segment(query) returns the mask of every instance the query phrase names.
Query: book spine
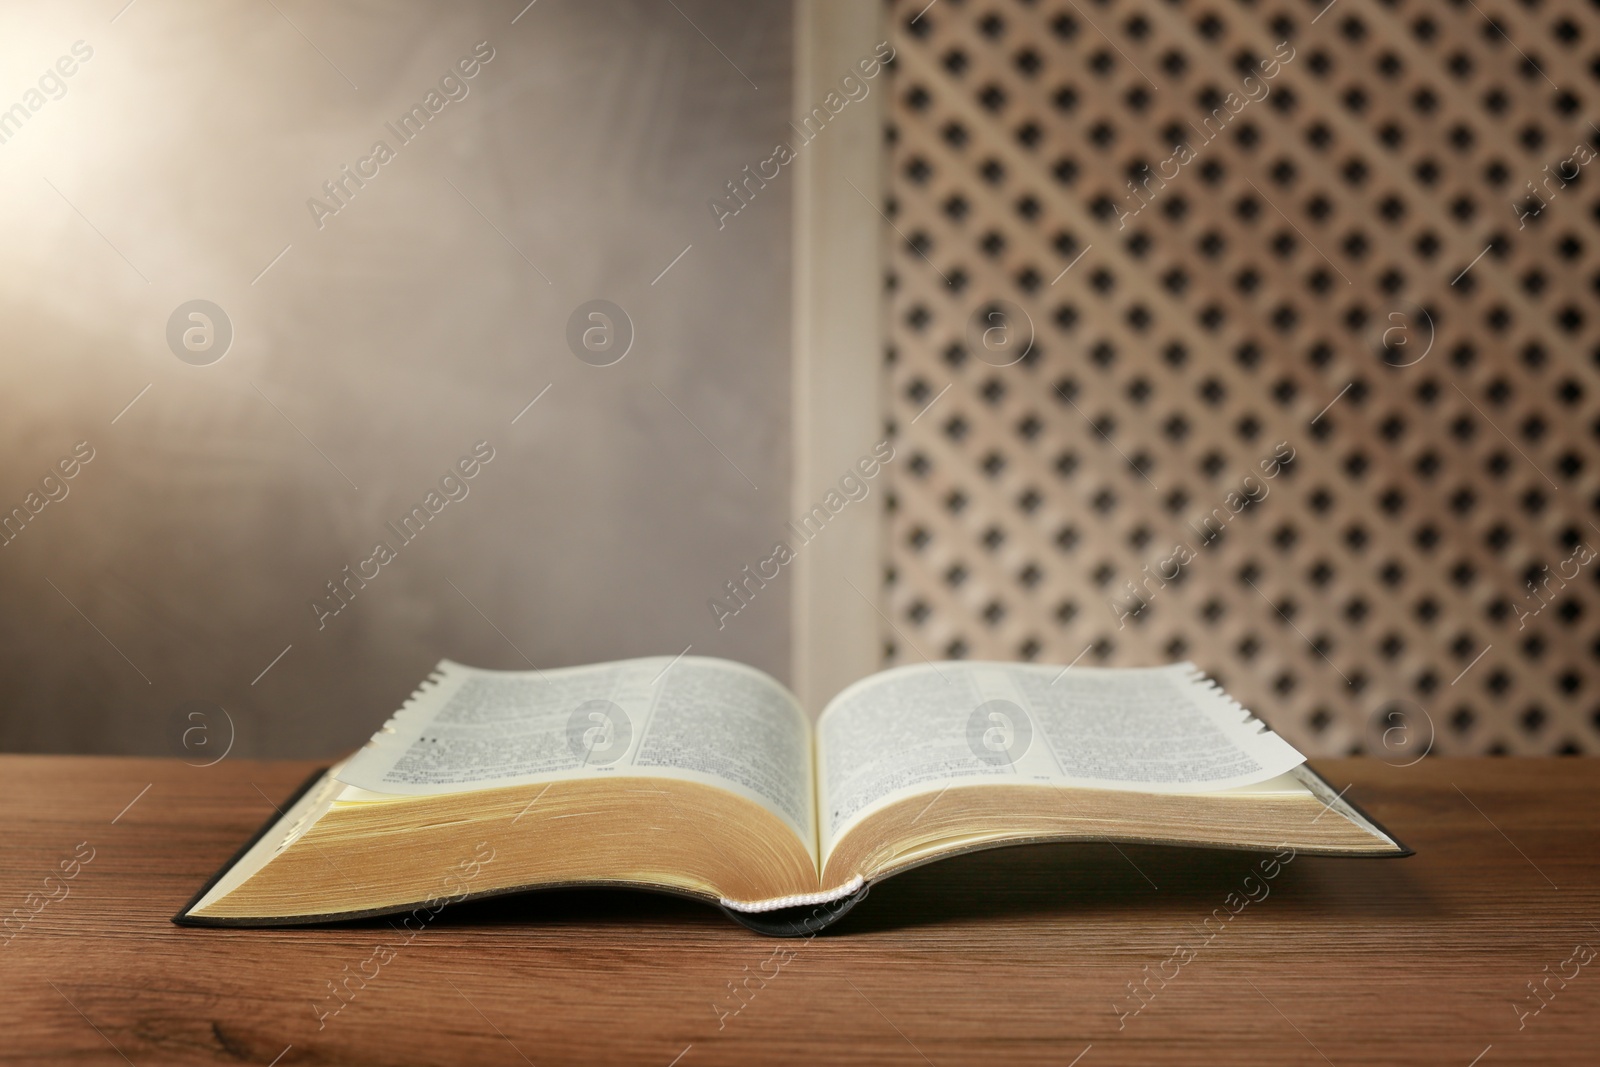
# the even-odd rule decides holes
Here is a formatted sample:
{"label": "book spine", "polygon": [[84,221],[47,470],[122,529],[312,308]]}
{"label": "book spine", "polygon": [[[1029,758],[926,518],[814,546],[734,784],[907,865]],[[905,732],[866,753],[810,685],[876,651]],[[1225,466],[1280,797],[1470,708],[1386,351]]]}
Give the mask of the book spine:
{"label": "book spine", "polygon": [[798,898],[780,898],[775,901],[742,903],[725,900],[721,902],[724,913],[740,924],[760,934],[776,937],[809,937],[834,924],[867,896],[871,884],[858,876],[844,886],[823,893],[802,895],[804,899],[819,898],[815,903],[789,904],[783,902]]}

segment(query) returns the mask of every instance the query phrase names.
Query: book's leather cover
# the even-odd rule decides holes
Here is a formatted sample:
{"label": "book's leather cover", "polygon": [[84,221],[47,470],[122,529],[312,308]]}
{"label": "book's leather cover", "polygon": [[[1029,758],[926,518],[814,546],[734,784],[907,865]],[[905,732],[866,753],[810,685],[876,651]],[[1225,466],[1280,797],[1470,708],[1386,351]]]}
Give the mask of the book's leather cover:
{"label": "book's leather cover", "polygon": [[1359,825],[1364,822],[1389,839],[1396,847],[1397,851],[1389,853],[1366,854],[1373,858],[1401,858],[1414,855],[1415,851],[1401,842],[1397,837],[1362,808],[1344,798],[1344,791],[1338,791],[1306,762],[1301,764],[1291,772],[1312,790],[1313,794],[1331,809],[1344,814]]}
{"label": "book's leather cover", "polygon": [[[190,912],[229,870],[328,772],[326,768],[313,773],[234,855],[199,890],[172,919],[175,925],[254,928],[319,925],[403,914],[421,905],[421,901],[382,908],[287,917],[251,918],[197,917]],[[776,937],[809,937],[836,923],[866,898],[872,885],[918,866],[959,855],[999,847],[1014,847],[1032,842],[1008,841],[937,854],[878,877],[847,897],[826,903],[760,912],[748,912],[717,905],[725,915],[756,933]],[[1297,849],[1298,853],[1309,855],[1335,855],[1353,858],[1398,858],[1415,854],[1384,827],[1335,789],[1307,764],[1302,764],[1293,772],[1332,810],[1357,822],[1369,824],[1396,845],[1396,851],[1380,853],[1356,853],[1334,850]],[[595,888],[598,883],[584,882],[505,887],[466,894],[456,902],[560,888]],[[644,889],[685,897],[705,904],[705,897],[664,887],[609,883],[619,888]],[[1144,841],[1132,836],[1072,839],[1076,841],[1098,841],[1183,847],[1169,842]],[[1254,846],[1207,846],[1238,851],[1262,851]],[[1061,838],[1049,838],[1039,841],[1060,844]]]}
{"label": "book's leather cover", "polygon": [[277,823],[295,804],[323,778],[330,768],[324,766],[310,775],[277,810],[275,815],[267,819],[261,826],[199,889],[194,895],[171,920],[180,925],[211,926],[230,925],[269,925],[218,919],[193,917],[188,914],[205,896]]}

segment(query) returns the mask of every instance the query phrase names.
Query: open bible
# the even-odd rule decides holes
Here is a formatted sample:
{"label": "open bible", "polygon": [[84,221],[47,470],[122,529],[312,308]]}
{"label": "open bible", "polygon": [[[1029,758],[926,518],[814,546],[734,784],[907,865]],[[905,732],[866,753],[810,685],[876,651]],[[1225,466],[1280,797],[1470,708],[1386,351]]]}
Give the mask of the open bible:
{"label": "open bible", "polygon": [[705,899],[762,933],[806,933],[839,918],[875,881],[941,857],[1005,844],[1094,840],[1355,855],[1405,855],[1409,851],[1304,765],[1304,757],[1189,664],[1143,669],[1066,668],[1009,663],[947,662],[901,667],[869,676],[836,695],[813,725],[787,689],[759,670],[728,661],[688,656],[647,658],[544,671],[490,671],[444,661],[366,746],[313,779],[174,920],[195,925],[281,925],[411,911],[427,915],[466,897],[551,887],[627,885]]}

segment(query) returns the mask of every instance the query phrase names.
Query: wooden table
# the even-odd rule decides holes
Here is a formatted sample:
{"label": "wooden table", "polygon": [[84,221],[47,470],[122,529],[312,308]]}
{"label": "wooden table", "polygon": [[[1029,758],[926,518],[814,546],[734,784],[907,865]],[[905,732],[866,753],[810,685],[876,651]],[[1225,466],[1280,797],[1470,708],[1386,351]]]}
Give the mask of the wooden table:
{"label": "wooden table", "polygon": [[[0,1063],[511,1064],[911,1063],[1190,1064],[1540,1064],[1600,1062],[1600,957],[1580,963],[1600,942],[1600,763],[1590,760],[1428,760],[1404,769],[1361,760],[1317,761],[1318,769],[1419,852],[1405,861],[1297,858],[1270,883],[1270,894],[1207,932],[1199,925],[1239,889],[1256,859],[1246,854],[1093,845],[991,852],[924,868],[881,885],[843,924],[813,941],[767,941],[690,902],[622,892],[545,894],[465,905],[444,913],[332,1017],[329,985],[394,934],[382,921],[322,929],[223,930],[174,927],[168,918],[310,772],[312,764],[227,761],[205,770],[166,760],[0,756],[0,912],[20,906],[65,859],[76,874],[0,951]],[[1141,1007],[1128,988],[1152,974]],[[731,985],[751,980],[741,1009]]]}

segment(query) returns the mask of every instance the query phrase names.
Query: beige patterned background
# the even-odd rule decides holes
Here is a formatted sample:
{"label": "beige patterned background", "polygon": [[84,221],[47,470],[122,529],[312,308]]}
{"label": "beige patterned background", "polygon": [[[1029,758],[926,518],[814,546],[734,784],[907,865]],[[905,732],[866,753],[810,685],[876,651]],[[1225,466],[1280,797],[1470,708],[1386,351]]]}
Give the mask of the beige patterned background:
{"label": "beige patterned background", "polygon": [[889,128],[889,417],[902,460],[890,465],[887,662],[956,656],[1124,666],[1192,658],[1308,753],[1372,752],[1398,763],[1432,752],[1554,754],[1600,749],[1595,438],[1600,199],[1592,195],[1600,17],[1576,2],[1216,3],[914,0],[890,5],[894,76]]}

